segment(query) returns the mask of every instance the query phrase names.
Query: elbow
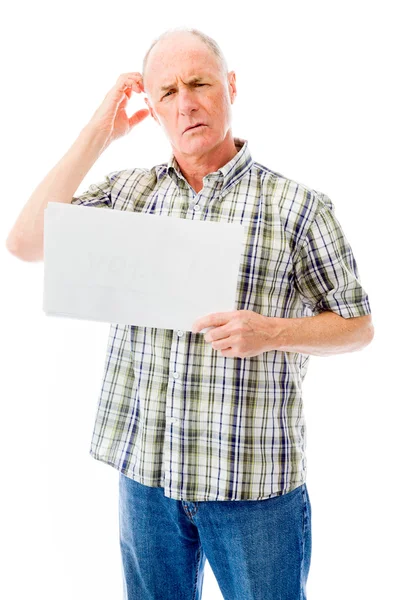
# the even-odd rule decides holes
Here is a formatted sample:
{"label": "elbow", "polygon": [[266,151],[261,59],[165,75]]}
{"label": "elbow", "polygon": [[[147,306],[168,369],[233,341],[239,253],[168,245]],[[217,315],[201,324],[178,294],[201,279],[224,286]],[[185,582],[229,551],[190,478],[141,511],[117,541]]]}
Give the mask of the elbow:
{"label": "elbow", "polygon": [[364,335],[364,343],[362,347],[363,348],[367,346],[373,341],[375,332],[374,329],[372,322],[369,322]]}
{"label": "elbow", "polygon": [[19,253],[17,245],[9,236],[6,241],[5,246],[8,252],[14,256],[18,256]]}
{"label": "elbow", "polygon": [[355,317],[351,319],[356,325],[356,330],[355,332],[358,339],[359,347],[360,350],[369,345],[373,341],[374,335],[374,326],[372,322],[372,318],[371,314],[363,315],[364,316]]}
{"label": "elbow", "polygon": [[33,254],[32,252],[28,252],[21,250],[21,247],[17,245],[13,245],[8,239],[5,244],[7,251],[15,257],[25,262],[33,262],[43,260],[43,255],[39,253]]}

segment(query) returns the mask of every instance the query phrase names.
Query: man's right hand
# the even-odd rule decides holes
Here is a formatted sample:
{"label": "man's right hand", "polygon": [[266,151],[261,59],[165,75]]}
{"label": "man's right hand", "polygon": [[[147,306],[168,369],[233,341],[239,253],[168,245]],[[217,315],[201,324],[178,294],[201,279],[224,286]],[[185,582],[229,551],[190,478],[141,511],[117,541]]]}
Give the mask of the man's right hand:
{"label": "man's right hand", "polygon": [[102,103],[92,117],[87,126],[105,134],[107,141],[107,145],[116,139],[129,133],[133,127],[146,118],[151,112],[147,109],[141,109],[128,118],[125,108],[131,96],[132,92],[140,93],[145,92],[141,73],[137,72],[133,72],[120,75],[116,83],[106,95]]}

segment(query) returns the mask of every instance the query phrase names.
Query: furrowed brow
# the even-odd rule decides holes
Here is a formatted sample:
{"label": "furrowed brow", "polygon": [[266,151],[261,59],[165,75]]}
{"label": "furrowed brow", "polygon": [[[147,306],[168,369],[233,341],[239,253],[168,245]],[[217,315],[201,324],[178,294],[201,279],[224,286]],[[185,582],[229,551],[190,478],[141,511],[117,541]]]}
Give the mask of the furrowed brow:
{"label": "furrowed brow", "polygon": [[[203,81],[204,78],[202,77],[192,77],[187,83],[188,85],[202,81]],[[170,88],[174,86],[173,82],[172,84],[166,85],[159,87],[160,91],[166,91],[170,89]]]}

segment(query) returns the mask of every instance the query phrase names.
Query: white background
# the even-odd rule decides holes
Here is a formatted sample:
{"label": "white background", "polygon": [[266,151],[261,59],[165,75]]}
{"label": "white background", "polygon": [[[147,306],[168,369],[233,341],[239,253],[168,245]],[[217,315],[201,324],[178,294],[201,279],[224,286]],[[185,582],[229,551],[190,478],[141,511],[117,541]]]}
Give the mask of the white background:
{"label": "white background", "polygon": [[[8,4],[3,16],[1,118],[2,188],[1,251],[2,291],[2,355],[0,445],[2,486],[0,514],[2,565],[0,596],[5,599],[119,600],[122,596],[118,531],[118,471],[91,458],[88,452],[103,369],[109,324],[46,317],[42,311],[43,262],[26,263],[6,252],[5,239],[35,187],[66,152],[122,72],[140,71],[143,57],[152,40],[169,27],[194,26],[215,38],[226,54],[229,69],[236,72],[238,94],[233,107],[233,134],[248,140],[253,159],[286,176],[328,194],[356,257],[362,283],[369,295],[376,338],[364,351],[312,358],[303,389],[308,438],[308,488],[312,505],[313,548],[307,600],[340,600],[394,598],[398,592],[399,529],[397,484],[399,471],[398,298],[399,147],[398,30],[394,2],[336,1],[268,2],[219,5],[215,2],[188,3],[80,2],[54,3],[39,1]],[[169,159],[170,147],[160,128],[150,117],[108,148],[85,177],[75,196],[111,171],[134,167],[148,167]],[[203,600],[223,598],[207,562],[203,591]],[[134,96],[128,104],[128,115],[145,106],[143,97]]]}

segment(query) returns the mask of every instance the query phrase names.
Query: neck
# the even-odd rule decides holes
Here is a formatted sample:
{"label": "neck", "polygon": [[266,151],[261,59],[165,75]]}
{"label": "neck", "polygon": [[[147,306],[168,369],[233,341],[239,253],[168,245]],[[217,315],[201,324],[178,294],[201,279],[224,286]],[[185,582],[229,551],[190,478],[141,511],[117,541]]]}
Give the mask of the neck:
{"label": "neck", "polygon": [[203,188],[203,178],[208,174],[216,171],[227,163],[237,154],[238,150],[235,145],[231,130],[230,130],[222,143],[214,147],[208,152],[202,155],[193,155],[183,154],[174,148],[174,155],[177,162],[183,175],[193,189],[198,193]]}

